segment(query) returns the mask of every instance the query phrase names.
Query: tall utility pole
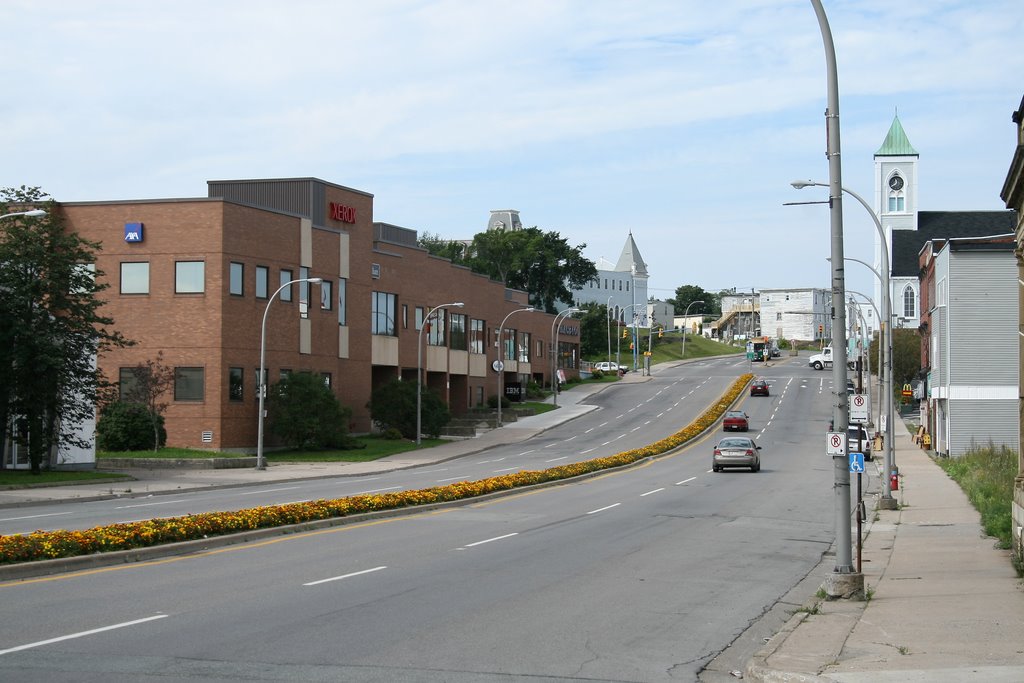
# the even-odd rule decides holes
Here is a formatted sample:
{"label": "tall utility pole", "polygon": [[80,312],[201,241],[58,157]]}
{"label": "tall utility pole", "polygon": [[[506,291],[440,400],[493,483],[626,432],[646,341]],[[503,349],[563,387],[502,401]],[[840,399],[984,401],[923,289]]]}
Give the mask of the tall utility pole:
{"label": "tall utility pole", "polygon": [[[836,432],[846,435],[849,421],[848,399],[846,388],[847,373],[846,304],[844,270],[841,158],[839,111],[839,92],[835,48],[827,17],[820,0],[810,0],[816,14],[825,49],[827,78],[826,151],[829,167],[829,182],[832,286],[832,336],[834,404],[833,409],[833,426]],[[848,456],[844,453],[832,457],[834,469],[835,528],[836,563],[832,573],[826,578],[823,588],[830,597],[864,597],[864,576],[854,570],[852,555],[850,476]]]}

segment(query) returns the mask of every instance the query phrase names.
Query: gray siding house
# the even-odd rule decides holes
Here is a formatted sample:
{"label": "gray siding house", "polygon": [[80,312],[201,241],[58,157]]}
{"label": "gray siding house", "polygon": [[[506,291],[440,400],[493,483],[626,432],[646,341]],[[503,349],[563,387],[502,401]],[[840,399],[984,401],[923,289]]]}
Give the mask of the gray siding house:
{"label": "gray siding house", "polygon": [[960,456],[972,448],[991,444],[1018,450],[1018,373],[1017,335],[1018,331],[1017,272],[1013,234],[983,238],[950,239],[935,256],[935,295],[931,313],[930,348],[929,407],[935,418],[934,450],[945,455]]}

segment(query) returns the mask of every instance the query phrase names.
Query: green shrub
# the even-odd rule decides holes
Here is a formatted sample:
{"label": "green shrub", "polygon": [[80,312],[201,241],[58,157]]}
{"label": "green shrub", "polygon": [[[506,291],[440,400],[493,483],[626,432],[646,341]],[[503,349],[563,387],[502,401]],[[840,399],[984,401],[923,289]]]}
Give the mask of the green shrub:
{"label": "green shrub", "polygon": [[[97,440],[96,445],[98,450],[119,452],[124,451],[155,450],[166,443],[166,435],[163,416],[155,416],[144,406],[138,403],[116,401],[107,405],[100,414],[96,430]],[[155,417],[159,427],[159,444],[154,444],[154,432],[153,421]]]}
{"label": "green shrub", "polygon": [[598,369],[594,369],[590,372],[593,379],[602,379],[605,375],[604,371]]}
{"label": "green shrub", "polygon": [[[488,397],[487,402],[488,407],[493,410],[496,410],[498,406],[498,398],[495,394]],[[503,410],[511,407],[511,401],[507,397],[503,397],[501,404]]]}
{"label": "green shrub", "polygon": [[[415,439],[417,415],[416,410],[416,383],[395,379],[373,391],[368,407],[373,421],[384,432],[394,428],[406,439]],[[444,427],[451,419],[450,409],[435,392],[423,387],[420,403],[420,424],[422,433],[436,439]]]}
{"label": "green shrub", "polygon": [[400,430],[393,427],[389,427],[382,433],[382,439],[395,441],[400,440],[404,438]]}
{"label": "green shrub", "polygon": [[531,380],[526,387],[526,397],[531,399],[544,398],[545,393],[537,382]]}
{"label": "green shrub", "polygon": [[351,419],[351,409],[341,405],[337,398],[320,375],[307,372],[291,373],[271,387],[268,393],[268,413],[271,431],[282,439],[288,447],[295,449],[345,449],[357,447],[357,442],[349,434],[348,426]]}

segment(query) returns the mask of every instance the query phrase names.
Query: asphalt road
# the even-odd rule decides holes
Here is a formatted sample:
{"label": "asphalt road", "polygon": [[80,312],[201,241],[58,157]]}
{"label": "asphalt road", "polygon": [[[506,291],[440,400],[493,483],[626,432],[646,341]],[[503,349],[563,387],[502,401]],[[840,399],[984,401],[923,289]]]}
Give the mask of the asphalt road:
{"label": "asphalt road", "polygon": [[[292,535],[191,555],[0,585],[5,617],[0,623],[0,680],[13,681],[301,680],[306,681],[694,681],[699,672],[817,565],[832,540],[832,462],[822,452],[830,400],[829,375],[782,363],[759,371],[773,384],[771,397],[745,397],[739,406],[751,416],[752,433],[763,447],[761,472],[710,473],[710,452],[718,431],[677,454],[642,466],[562,486],[515,494],[468,506]],[[586,437],[599,445],[614,435],[653,429],[647,421],[670,404],[676,412],[703,389],[685,395],[706,378],[738,375],[735,363],[678,369],[686,378],[654,402],[619,399],[599,412],[614,429]],[[639,386],[657,392],[661,378]],[[608,444],[622,451],[629,436]],[[719,396],[710,378],[705,390]]]}

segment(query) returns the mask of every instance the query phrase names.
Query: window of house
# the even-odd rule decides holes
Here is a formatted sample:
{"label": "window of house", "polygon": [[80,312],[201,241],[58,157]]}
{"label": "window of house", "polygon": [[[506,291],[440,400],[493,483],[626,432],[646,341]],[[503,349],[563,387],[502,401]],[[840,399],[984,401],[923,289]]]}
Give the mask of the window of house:
{"label": "window of house", "polygon": [[903,191],[891,191],[889,194],[889,203],[888,208],[889,212],[901,212],[905,211],[905,197]]}
{"label": "window of house", "polygon": [[485,321],[481,319],[471,319],[470,324],[470,335],[469,333],[470,352],[476,354],[481,354],[485,353],[486,336],[485,325]]}
{"label": "window of house", "polygon": [[630,284],[631,283],[627,281],[625,284],[627,293],[629,290]]}
{"label": "window of house", "polygon": [[516,358],[515,351],[516,329],[504,328],[503,327],[502,332],[503,339],[501,344],[502,350],[502,360],[510,360]]}
{"label": "window of house", "polygon": [[244,264],[237,262],[231,262],[229,268],[229,291],[231,295],[240,296],[244,295]]}
{"label": "window of house", "polygon": [[338,280],[338,322],[341,327],[347,325],[347,280],[343,278]]}
{"label": "window of house", "polygon": [[260,299],[266,299],[269,295],[268,289],[269,285],[269,268],[265,266],[256,266],[255,296]]}
{"label": "window of house", "polygon": [[332,377],[331,373],[322,373],[321,376],[322,379],[326,388],[330,389],[332,386]]}
{"label": "window of house", "polygon": [[535,357],[539,359],[539,358],[543,358],[543,341],[537,340],[536,346]]}
{"label": "window of house", "polygon": [[244,368],[232,367],[229,370],[229,401],[244,401]]}
{"label": "window of house", "polygon": [[777,321],[781,321],[782,319],[782,314],[781,312],[777,312],[776,315],[776,319]]}
{"label": "window of house", "polygon": [[205,263],[202,261],[180,261],[175,263],[175,293],[203,293],[205,290]]}
{"label": "window of house", "polygon": [[916,317],[916,295],[912,285],[907,285],[903,292],[903,317],[908,319]]}
{"label": "window of house", "polygon": [[518,332],[517,359],[520,362],[530,362],[530,333],[526,332]]}
{"label": "window of house", "polygon": [[401,308],[402,312],[402,329],[408,329],[408,304],[403,304]]}
{"label": "window of house", "polygon": [[449,317],[450,321],[449,344],[452,350],[464,351],[468,349],[467,338],[467,330],[466,326],[467,316],[462,314],[451,313]]}
{"label": "window of house", "polygon": [[371,334],[390,336],[396,336],[397,332],[395,324],[395,317],[397,309],[397,295],[392,293],[373,291],[372,295],[371,318]]}
{"label": "window of house", "polygon": [[138,378],[133,367],[123,367],[119,369],[119,398],[127,401],[138,388]]}
{"label": "window of house", "polygon": [[446,335],[445,322],[447,313],[445,309],[438,309],[433,314],[426,322],[427,326],[426,334],[427,340],[427,344],[431,346],[445,346]]}
{"label": "window of house", "polygon": [[293,271],[289,269],[281,269],[279,276],[279,287],[283,287],[280,292],[279,297],[282,302],[288,302],[292,301],[292,285],[284,286],[288,283],[294,280]]}
{"label": "window of house", "polygon": [[149,294],[149,262],[126,262],[121,264],[120,289],[120,294]]}
{"label": "window of house", "polygon": [[203,400],[204,396],[203,386],[204,382],[204,368],[200,367],[175,367],[174,399],[178,401],[199,401]]}
{"label": "window of house", "polygon": [[422,329],[423,324],[423,320],[425,313],[425,308],[417,306],[415,309],[415,329],[418,331]]}
{"label": "window of house", "polygon": [[325,279],[320,283],[321,301],[321,309],[327,311],[332,310],[333,302],[332,281]]}

